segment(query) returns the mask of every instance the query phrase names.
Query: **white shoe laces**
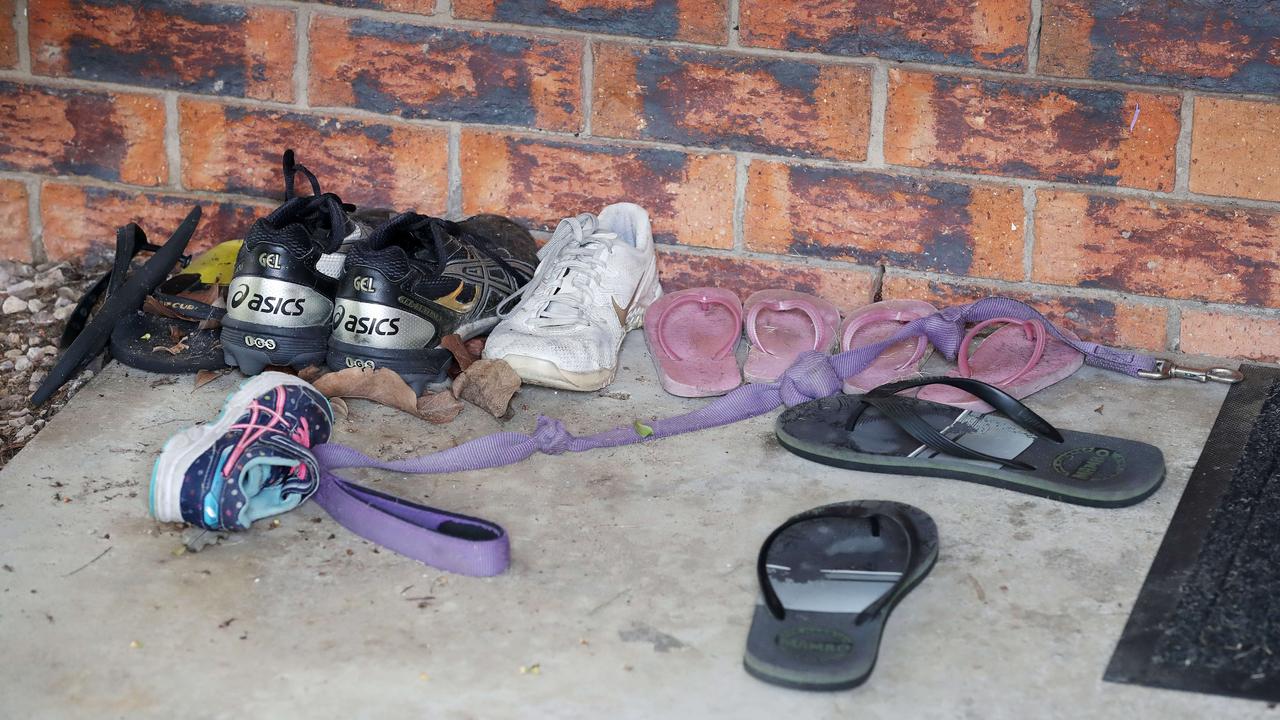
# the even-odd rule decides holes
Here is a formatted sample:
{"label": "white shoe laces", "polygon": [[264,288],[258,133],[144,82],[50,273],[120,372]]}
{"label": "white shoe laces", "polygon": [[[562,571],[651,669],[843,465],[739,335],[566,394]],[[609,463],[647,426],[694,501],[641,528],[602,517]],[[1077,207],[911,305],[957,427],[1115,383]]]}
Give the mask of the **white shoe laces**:
{"label": "white shoe laces", "polygon": [[544,305],[528,319],[529,324],[546,328],[582,326],[590,322],[589,308],[598,304],[590,297],[589,288],[602,282],[599,271],[604,267],[604,258],[600,250],[602,241],[617,237],[614,233],[599,231],[597,217],[585,212],[579,216],[562,220],[547,245],[538,251],[540,262],[530,282],[505,299],[496,310],[499,318],[505,318],[536,297],[540,298]]}

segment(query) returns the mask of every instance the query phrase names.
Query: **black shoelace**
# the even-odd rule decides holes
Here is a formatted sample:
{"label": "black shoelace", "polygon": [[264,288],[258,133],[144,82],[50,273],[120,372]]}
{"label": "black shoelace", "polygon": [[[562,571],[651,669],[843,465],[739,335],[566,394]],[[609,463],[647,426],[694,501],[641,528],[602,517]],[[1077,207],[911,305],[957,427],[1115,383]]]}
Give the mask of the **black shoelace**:
{"label": "black shoelace", "polygon": [[[348,213],[356,208],[352,205],[344,203],[335,193],[323,193],[318,179],[313,172],[295,160],[294,150],[289,149],[284,152],[283,161],[286,203],[271,215],[277,226],[281,221],[302,223],[310,231],[328,231],[329,239],[327,250],[331,252],[340,247],[348,232]],[[308,180],[312,190],[312,196],[298,196],[295,192],[295,179],[299,172]]]}

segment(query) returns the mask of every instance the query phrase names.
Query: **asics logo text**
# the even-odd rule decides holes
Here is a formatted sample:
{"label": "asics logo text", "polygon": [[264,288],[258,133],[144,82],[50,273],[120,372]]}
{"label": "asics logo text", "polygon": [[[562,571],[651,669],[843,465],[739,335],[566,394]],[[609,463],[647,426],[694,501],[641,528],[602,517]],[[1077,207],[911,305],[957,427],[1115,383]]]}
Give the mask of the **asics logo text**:
{"label": "asics logo text", "polygon": [[238,308],[244,303],[249,310],[266,314],[275,314],[289,316],[301,316],[305,310],[305,298],[284,298],[250,292],[248,285],[240,285],[231,296],[231,308]]}
{"label": "asics logo text", "polygon": [[358,334],[388,336],[393,336],[399,333],[399,324],[400,318],[378,318],[360,317],[353,315],[348,315],[341,327],[348,332]]}
{"label": "asics logo text", "polygon": [[249,347],[270,350],[274,350],[277,345],[273,339],[267,338],[263,338],[246,335],[244,338],[245,345]]}

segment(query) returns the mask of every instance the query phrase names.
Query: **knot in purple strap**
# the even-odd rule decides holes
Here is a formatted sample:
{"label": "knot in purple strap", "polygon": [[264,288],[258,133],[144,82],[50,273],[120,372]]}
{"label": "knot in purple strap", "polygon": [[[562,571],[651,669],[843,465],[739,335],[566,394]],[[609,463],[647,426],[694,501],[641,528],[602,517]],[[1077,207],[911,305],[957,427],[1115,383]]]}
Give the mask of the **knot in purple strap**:
{"label": "knot in purple strap", "polygon": [[537,425],[535,431],[531,436],[539,450],[543,453],[553,455],[561,454],[570,449],[569,444],[575,438],[567,430],[560,420],[540,415],[537,420]]}
{"label": "knot in purple strap", "polygon": [[789,407],[811,400],[828,397],[840,391],[843,381],[832,363],[830,356],[818,351],[808,351],[799,355],[795,361],[783,374],[779,381],[779,392],[782,402]]}
{"label": "knot in purple strap", "polygon": [[948,359],[954,359],[957,355],[965,333],[968,312],[972,305],[948,307],[932,315],[923,318],[922,323],[923,334],[928,338],[930,343]]}

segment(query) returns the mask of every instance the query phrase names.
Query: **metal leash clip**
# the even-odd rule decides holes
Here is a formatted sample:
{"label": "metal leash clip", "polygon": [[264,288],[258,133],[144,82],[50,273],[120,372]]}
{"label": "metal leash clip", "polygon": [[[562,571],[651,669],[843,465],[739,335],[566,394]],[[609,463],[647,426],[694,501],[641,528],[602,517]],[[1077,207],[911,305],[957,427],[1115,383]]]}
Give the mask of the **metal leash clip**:
{"label": "metal leash clip", "polygon": [[1174,378],[1186,379],[1201,382],[1211,381],[1229,384],[1233,384],[1244,380],[1243,374],[1237,370],[1229,368],[1217,367],[1202,369],[1181,367],[1169,360],[1163,359],[1157,359],[1153,370],[1147,371],[1138,371],[1137,375],[1144,378],[1160,380]]}

